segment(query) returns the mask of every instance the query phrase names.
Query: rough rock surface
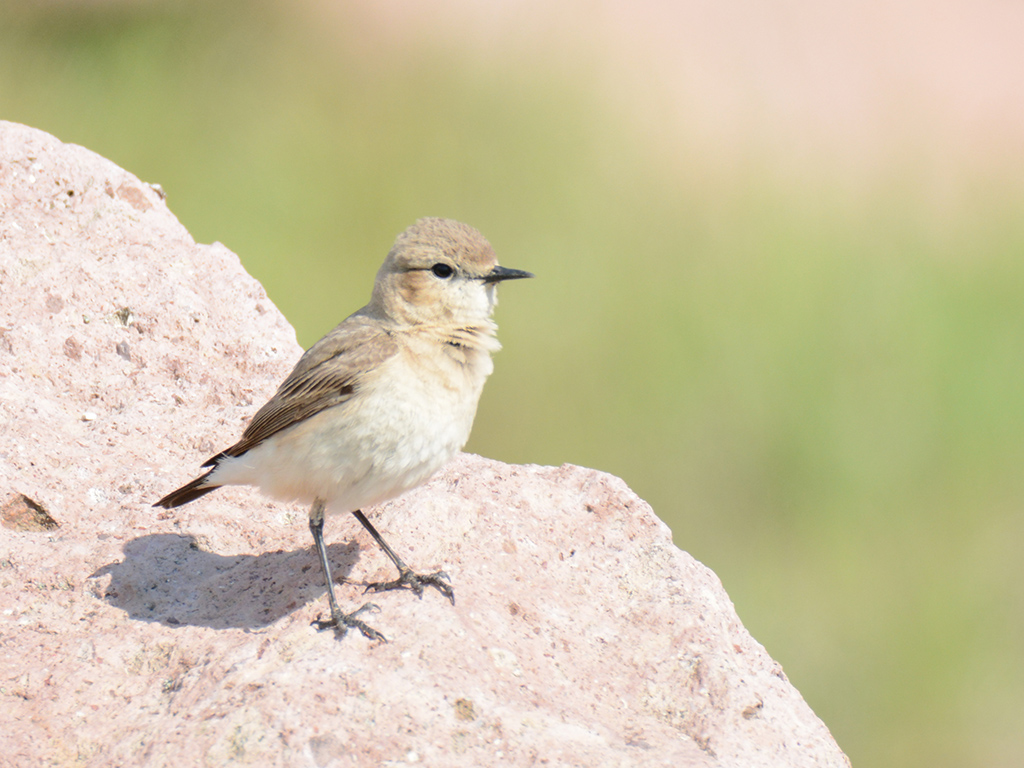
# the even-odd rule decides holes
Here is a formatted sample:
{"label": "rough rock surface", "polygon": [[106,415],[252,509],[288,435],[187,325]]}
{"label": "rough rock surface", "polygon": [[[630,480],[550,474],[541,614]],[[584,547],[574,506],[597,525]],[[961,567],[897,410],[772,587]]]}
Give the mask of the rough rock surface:
{"label": "rough rock surface", "polygon": [[[421,600],[406,591],[378,595],[372,622],[392,640],[381,645],[352,632],[342,642],[309,626],[327,607],[303,509],[270,502],[249,489],[226,489],[169,513],[149,504],[193,475],[199,462],[231,442],[300,355],[292,329],[226,247],[196,245],[154,189],[95,154],[24,126],[0,122],[0,594],[0,765],[258,765],[845,766],[848,762],[827,731],[762,647],[746,632],[715,575],[672,544],[667,527],[616,477],[577,467],[509,466],[474,456],[461,455],[425,486],[371,513],[381,530],[415,568],[446,568],[456,588],[456,607],[430,589]],[[330,518],[326,527],[336,574],[357,582],[391,576],[387,563],[354,519]],[[337,589],[344,607],[362,603],[361,588],[348,582]]]}

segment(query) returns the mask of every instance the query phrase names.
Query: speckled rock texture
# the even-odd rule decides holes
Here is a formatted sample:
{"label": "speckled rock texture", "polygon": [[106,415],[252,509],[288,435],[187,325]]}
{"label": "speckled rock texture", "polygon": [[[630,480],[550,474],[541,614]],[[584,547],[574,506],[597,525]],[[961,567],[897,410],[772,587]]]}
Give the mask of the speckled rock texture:
{"label": "speckled rock texture", "polygon": [[[151,503],[193,476],[202,460],[231,443],[301,354],[292,329],[232,253],[220,245],[196,245],[155,189],[89,151],[20,125],[0,122],[0,651],[0,765],[289,766],[846,766],[849,762],[778,666],[745,630],[716,576],[673,545],[667,527],[618,478],[579,467],[512,466],[462,454],[423,487],[368,513],[413,568],[449,572],[458,598],[454,607],[433,589],[419,599],[405,590],[373,596],[380,611],[368,617],[391,641],[376,644],[353,632],[340,641],[309,626],[328,607],[303,508],[270,502],[249,489],[225,489],[174,511],[155,510]],[[364,602],[360,582],[392,577],[389,564],[353,518],[328,518],[326,532],[343,608]]]}

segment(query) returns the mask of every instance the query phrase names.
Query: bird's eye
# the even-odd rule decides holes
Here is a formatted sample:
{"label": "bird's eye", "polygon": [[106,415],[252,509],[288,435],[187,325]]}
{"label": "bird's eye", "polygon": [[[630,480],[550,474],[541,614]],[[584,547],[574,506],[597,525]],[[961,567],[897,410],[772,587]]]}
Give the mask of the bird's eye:
{"label": "bird's eye", "polygon": [[432,273],[439,278],[446,279],[452,276],[454,272],[453,268],[447,264],[443,263],[436,263],[431,269]]}

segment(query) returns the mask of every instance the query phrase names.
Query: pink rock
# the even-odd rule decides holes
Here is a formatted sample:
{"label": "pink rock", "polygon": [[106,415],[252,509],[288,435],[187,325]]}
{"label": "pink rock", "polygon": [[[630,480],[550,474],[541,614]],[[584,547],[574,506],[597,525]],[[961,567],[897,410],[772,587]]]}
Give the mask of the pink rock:
{"label": "pink rock", "polygon": [[[328,610],[303,508],[272,503],[249,489],[225,489],[170,513],[149,504],[194,475],[200,461],[232,442],[301,354],[293,331],[235,256],[221,245],[196,245],[153,188],[90,151],[17,124],[0,123],[0,503],[0,545],[0,763],[175,766],[247,763],[263,765],[602,766],[847,766],[848,760],[784,674],[743,627],[716,576],[673,545],[668,528],[618,478],[579,467],[510,466],[471,455],[460,456],[423,487],[369,514],[412,567],[450,573],[458,599],[454,608],[433,589],[419,599],[404,591],[373,596],[381,611],[370,622],[392,640],[379,645],[352,632],[341,642],[309,625]],[[327,531],[335,574],[360,582],[392,576],[389,564],[354,519],[329,518]],[[358,584],[340,584],[337,592],[344,608],[365,602]]]}

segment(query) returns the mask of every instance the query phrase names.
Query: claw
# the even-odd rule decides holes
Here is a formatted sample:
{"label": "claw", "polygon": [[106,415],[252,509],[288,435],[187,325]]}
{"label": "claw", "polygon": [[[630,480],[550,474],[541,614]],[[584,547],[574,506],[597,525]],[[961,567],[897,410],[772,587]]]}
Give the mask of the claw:
{"label": "claw", "polygon": [[387,638],[382,634],[361,620],[355,617],[359,614],[368,610],[375,612],[379,612],[379,607],[372,603],[367,603],[355,611],[349,614],[345,614],[340,611],[332,612],[332,617],[327,620],[316,619],[310,624],[320,631],[333,628],[337,639],[341,639],[346,635],[349,628],[358,629],[367,639],[387,642]]}
{"label": "claw", "polygon": [[425,585],[433,586],[454,605],[455,601],[453,590],[449,583],[451,578],[443,570],[430,574],[420,575],[407,568],[403,568],[398,578],[392,581],[371,583],[366,586],[365,592],[381,592],[396,589],[408,588],[415,593],[418,597],[422,598]]}

